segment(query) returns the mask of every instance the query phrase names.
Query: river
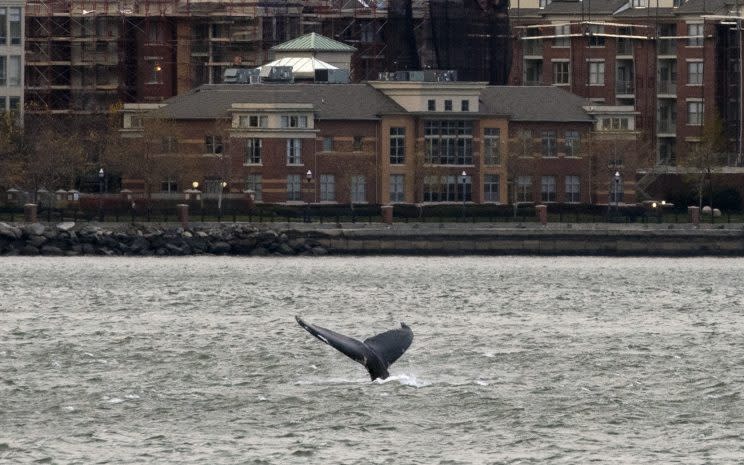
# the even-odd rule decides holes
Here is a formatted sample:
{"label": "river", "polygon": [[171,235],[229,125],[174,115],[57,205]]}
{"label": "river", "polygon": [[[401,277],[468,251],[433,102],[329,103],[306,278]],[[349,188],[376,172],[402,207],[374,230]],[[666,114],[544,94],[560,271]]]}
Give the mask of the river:
{"label": "river", "polygon": [[[355,463],[438,464],[577,464],[740,463],[744,455],[744,312],[743,259],[462,257],[284,258],[191,257],[182,258],[47,258],[3,257],[0,261],[0,463],[43,463],[344,464]],[[370,382],[365,369],[308,334],[294,322],[295,317],[362,339],[406,322],[416,334],[412,346],[391,368],[388,380]]]}

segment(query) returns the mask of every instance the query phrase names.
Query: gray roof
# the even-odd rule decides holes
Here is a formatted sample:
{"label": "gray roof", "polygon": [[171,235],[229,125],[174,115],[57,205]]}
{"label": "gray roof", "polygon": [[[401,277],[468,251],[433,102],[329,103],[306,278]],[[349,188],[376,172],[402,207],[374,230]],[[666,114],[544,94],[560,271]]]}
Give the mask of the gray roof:
{"label": "gray roof", "polygon": [[645,7],[629,8],[615,15],[616,18],[622,18],[626,17],[633,18],[646,18],[653,19],[657,17],[666,18],[673,17],[677,9],[651,6],[647,8]]}
{"label": "gray roof", "polygon": [[547,15],[554,14],[578,14],[582,12],[582,7],[586,19],[588,19],[593,15],[611,15],[624,5],[628,3],[628,0],[595,0],[584,2],[580,2],[577,0],[555,0],[542,9],[543,14]]}
{"label": "gray roof", "polygon": [[727,14],[730,9],[731,1],[723,0],[687,0],[675,10],[679,14],[693,14],[697,13],[718,14]]}
{"label": "gray roof", "polygon": [[228,110],[233,103],[313,103],[318,119],[372,120],[379,118],[380,114],[405,112],[400,106],[377,90],[366,84],[258,84],[250,85],[228,84],[202,86],[182,95],[174,97],[164,102],[168,105],[161,110],[163,117],[175,119],[209,119],[224,118],[228,116]]}
{"label": "gray roof", "polygon": [[588,103],[585,99],[554,86],[487,86],[481,94],[481,113],[508,114],[511,120],[518,121],[551,122],[592,122],[593,120],[582,107]]}

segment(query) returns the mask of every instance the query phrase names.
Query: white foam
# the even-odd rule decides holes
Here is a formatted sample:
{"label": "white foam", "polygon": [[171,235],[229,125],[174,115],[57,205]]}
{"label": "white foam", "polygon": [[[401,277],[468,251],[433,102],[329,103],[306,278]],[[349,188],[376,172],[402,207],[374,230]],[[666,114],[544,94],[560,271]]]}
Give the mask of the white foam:
{"label": "white foam", "polygon": [[140,399],[140,396],[135,394],[129,394],[124,397],[127,399]]}
{"label": "white foam", "polygon": [[391,382],[398,382],[402,385],[414,387],[419,388],[428,386],[432,383],[418,380],[415,375],[401,374],[399,375],[390,375],[387,379],[383,380],[378,378],[373,382],[380,384],[385,384]]}
{"label": "white foam", "polygon": [[479,379],[475,381],[476,384],[480,386],[487,386],[490,384],[487,382],[483,380]]}
{"label": "white foam", "polygon": [[118,398],[115,397],[108,400],[108,403],[116,404],[125,402],[124,401],[124,399]]}

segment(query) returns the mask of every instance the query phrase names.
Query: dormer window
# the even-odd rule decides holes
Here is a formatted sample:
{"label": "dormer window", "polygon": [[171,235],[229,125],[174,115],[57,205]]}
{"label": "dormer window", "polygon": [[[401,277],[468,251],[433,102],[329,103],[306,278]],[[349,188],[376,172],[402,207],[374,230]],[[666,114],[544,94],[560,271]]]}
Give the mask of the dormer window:
{"label": "dormer window", "polygon": [[307,128],[307,116],[303,115],[282,115],[281,118],[281,128]]}
{"label": "dormer window", "polygon": [[427,101],[427,105],[428,111],[436,111],[436,104],[434,99],[430,99]]}
{"label": "dormer window", "polygon": [[646,0],[632,0],[632,7],[635,8],[644,8],[648,5],[646,5]]}
{"label": "dormer window", "polygon": [[251,128],[256,127],[264,128],[268,126],[268,117],[264,115],[238,115],[238,127],[244,128],[251,127]]}

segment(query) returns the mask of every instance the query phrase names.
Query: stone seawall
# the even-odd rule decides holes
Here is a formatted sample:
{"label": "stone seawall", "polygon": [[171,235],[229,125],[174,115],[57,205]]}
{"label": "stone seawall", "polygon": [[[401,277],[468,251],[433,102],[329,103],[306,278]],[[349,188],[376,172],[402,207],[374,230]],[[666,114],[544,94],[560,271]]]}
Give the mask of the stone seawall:
{"label": "stone seawall", "polygon": [[332,255],[503,255],[512,254],[535,255],[678,256],[744,256],[744,228],[740,225],[695,226],[689,225],[555,225],[543,226],[535,224],[515,225],[426,224],[364,225],[319,225],[289,224],[269,226],[249,224],[195,224],[186,229],[174,225],[128,224],[10,224],[0,223],[0,255],[40,255],[171,256],[204,254],[261,256]]}

